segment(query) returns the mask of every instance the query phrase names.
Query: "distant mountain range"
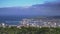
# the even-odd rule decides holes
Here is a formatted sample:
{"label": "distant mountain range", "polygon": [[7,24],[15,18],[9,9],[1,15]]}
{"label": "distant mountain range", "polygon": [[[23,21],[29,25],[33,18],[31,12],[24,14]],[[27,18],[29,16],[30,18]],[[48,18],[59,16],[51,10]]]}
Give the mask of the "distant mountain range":
{"label": "distant mountain range", "polygon": [[60,16],[60,3],[46,3],[44,4],[39,4],[33,5],[29,7],[10,7],[0,8],[0,15],[34,15],[38,16],[36,15],[41,16]]}

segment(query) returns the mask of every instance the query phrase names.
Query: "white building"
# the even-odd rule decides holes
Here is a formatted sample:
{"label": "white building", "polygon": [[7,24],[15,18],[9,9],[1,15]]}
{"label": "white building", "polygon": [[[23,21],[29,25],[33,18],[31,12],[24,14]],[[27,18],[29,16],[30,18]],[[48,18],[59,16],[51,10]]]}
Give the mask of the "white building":
{"label": "white building", "polygon": [[1,23],[1,27],[5,28],[6,26],[6,24],[5,23]]}

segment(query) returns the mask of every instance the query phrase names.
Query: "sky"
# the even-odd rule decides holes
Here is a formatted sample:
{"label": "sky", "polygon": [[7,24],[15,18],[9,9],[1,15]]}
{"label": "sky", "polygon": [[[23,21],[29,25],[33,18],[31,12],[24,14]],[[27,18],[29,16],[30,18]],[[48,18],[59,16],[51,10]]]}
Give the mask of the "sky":
{"label": "sky", "polygon": [[[55,15],[56,16],[60,16],[60,0],[0,0],[0,15],[41,15],[54,16]],[[24,8],[27,7],[29,8]],[[50,4],[49,5],[49,3],[50,3]],[[21,7],[22,7],[22,8],[21,9]]]}
{"label": "sky", "polygon": [[37,4],[43,4],[47,2],[55,2],[60,0],[0,0],[0,7],[9,7],[20,6],[24,7],[27,6],[31,6]]}

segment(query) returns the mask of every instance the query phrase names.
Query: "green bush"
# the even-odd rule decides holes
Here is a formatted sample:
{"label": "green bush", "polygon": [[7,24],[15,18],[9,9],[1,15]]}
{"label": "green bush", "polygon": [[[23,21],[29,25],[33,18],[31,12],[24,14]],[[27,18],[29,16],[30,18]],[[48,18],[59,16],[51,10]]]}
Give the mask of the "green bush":
{"label": "green bush", "polygon": [[51,27],[52,28],[44,27],[40,28],[36,27],[21,27],[21,29],[15,27],[7,28],[9,27],[4,28],[0,27],[0,34],[60,34],[60,28],[59,27],[55,28]]}

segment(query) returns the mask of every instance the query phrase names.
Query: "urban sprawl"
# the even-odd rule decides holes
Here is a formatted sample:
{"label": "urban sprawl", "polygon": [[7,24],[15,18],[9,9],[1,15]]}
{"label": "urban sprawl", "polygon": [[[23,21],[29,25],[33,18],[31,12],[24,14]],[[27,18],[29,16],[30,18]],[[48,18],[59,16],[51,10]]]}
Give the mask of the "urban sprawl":
{"label": "urban sprawl", "polygon": [[0,23],[0,27],[4,27],[4,28],[8,26],[9,27],[15,27],[19,28],[23,26],[26,27],[41,27],[39,28],[44,27],[60,27],[60,19],[54,19],[42,18],[35,18],[37,19],[33,18],[31,18],[27,19],[29,18],[26,18],[22,19],[20,22],[19,20],[19,24],[15,25],[9,25],[5,23]]}

